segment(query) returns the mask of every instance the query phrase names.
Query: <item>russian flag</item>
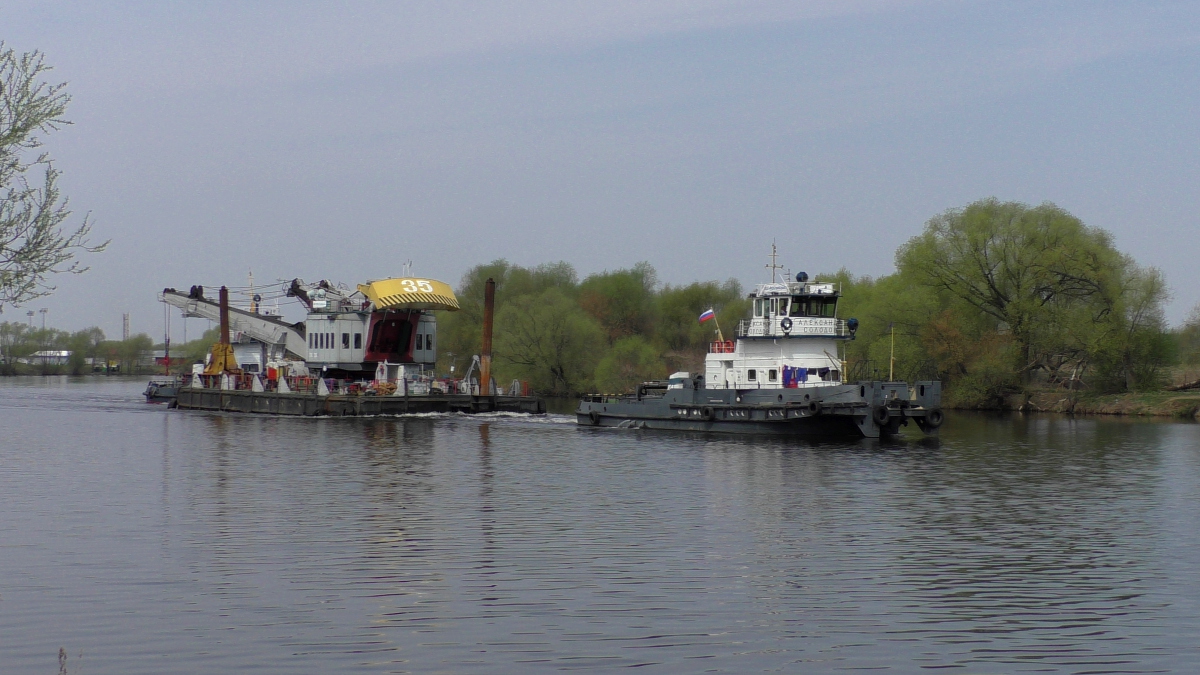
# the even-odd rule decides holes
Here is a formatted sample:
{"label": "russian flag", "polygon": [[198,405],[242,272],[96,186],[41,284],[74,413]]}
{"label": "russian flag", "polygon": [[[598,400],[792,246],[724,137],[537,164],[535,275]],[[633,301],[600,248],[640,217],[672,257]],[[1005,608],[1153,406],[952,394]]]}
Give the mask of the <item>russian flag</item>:
{"label": "russian flag", "polygon": [[702,323],[708,320],[715,318],[715,314],[714,310],[710,308],[704,312],[699,316],[699,322]]}

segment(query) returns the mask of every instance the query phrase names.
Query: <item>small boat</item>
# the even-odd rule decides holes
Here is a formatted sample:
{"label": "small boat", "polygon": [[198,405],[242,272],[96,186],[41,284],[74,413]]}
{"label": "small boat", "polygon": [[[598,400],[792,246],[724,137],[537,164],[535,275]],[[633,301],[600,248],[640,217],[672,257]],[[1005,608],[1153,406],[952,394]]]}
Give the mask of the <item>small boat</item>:
{"label": "small boat", "polygon": [[[751,294],[752,316],[738,323],[734,340],[724,340],[719,328],[706,356],[704,373],[676,372],[666,381],[644,382],[632,394],[583,396],[576,411],[576,424],[588,426],[806,436],[850,436],[876,438],[897,433],[911,421],[925,433],[935,433],[943,421],[940,382],[848,381],[838,345],[854,339],[859,321],[838,318],[837,307],[841,294],[839,285],[812,280],[802,271],[793,280],[778,281],[772,246],[772,283],[759,284]],[[716,318],[711,309],[700,315],[701,323]]]}
{"label": "small boat", "polygon": [[150,380],[144,393],[147,402],[157,403],[168,402],[175,400],[179,389],[182,385],[182,379],[177,376],[172,377],[166,377],[154,378]]}

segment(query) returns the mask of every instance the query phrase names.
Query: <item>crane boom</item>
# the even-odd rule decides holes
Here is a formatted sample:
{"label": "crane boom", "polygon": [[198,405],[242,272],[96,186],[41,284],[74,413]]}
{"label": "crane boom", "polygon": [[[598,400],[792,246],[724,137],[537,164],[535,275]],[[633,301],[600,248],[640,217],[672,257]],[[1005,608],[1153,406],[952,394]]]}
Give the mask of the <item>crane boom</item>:
{"label": "crane boom", "polygon": [[[230,330],[239,331],[263,343],[280,346],[294,358],[306,359],[307,343],[304,323],[292,324],[275,317],[261,315],[237,308],[229,307],[228,312]],[[160,296],[161,301],[181,309],[186,317],[197,317],[217,321],[221,321],[221,316],[219,303],[204,297],[197,287],[193,287],[193,293],[183,293],[169,288],[164,290]]]}

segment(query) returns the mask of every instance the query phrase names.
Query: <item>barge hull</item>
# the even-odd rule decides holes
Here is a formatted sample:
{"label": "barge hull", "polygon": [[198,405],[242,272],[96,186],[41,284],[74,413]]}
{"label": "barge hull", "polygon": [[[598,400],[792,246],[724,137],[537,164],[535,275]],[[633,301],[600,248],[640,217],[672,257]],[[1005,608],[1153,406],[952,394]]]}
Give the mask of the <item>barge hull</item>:
{"label": "barge hull", "polygon": [[425,396],[372,396],[318,395],[299,393],[258,392],[184,387],[178,390],[175,407],[182,409],[296,416],[361,416],[433,413],[463,413],[506,412],[540,414],[546,412],[545,400],[534,397],[510,396],[433,395]]}

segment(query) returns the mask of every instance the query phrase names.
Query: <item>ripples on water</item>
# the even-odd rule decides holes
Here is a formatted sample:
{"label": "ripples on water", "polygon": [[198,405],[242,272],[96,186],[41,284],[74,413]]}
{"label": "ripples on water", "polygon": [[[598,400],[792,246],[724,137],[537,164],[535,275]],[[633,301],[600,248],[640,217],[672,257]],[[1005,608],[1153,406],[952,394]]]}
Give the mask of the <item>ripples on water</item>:
{"label": "ripples on water", "polygon": [[5,512],[0,552],[0,672],[55,673],[61,645],[71,673],[511,672],[640,667],[649,672],[920,672],[1192,672],[1200,660],[1199,425],[1088,419],[952,416],[939,441],[812,443],[576,428],[569,416],[439,416],[366,419],[291,419],[168,411],[139,401],[142,383],[13,380],[0,383],[0,500]]}

